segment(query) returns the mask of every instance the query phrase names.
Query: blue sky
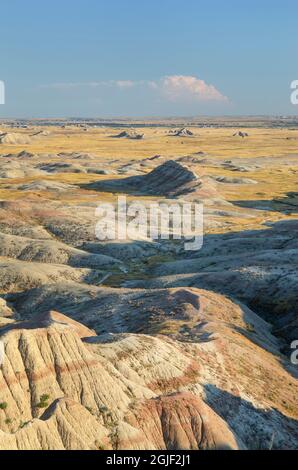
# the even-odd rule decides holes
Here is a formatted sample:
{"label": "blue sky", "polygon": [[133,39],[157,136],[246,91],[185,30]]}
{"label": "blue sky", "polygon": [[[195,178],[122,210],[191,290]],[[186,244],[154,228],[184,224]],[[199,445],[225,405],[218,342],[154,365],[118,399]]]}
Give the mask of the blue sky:
{"label": "blue sky", "polygon": [[129,116],[153,116],[219,114],[297,114],[297,107],[290,103],[290,82],[298,78],[298,2],[293,0],[274,2],[265,0],[240,2],[235,0],[183,0],[121,0],[54,0],[41,2],[37,0],[1,0],[0,50],[0,78],[6,85],[6,105],[0,105],[0,117]]}

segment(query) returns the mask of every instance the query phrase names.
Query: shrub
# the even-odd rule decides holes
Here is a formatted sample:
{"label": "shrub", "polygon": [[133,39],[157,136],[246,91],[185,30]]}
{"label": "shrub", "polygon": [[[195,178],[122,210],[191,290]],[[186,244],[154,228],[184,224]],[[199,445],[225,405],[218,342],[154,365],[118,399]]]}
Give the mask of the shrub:
{"label": "shrub", "polygon": [[50,397],[51,396],[47,394],[43,394],[40,398],[40,402],[36,405],[36,407],[41,408],[47,408],[49,406],[48,401]]}
{"label": "shrub", "polygon": [[41,408],[46,408],[48,407],[48,403],[46,402],[39,402],[36,406],[36,407]]}
{"label": "shrub", "polygon": [[40,402],[44,402],[49,400],[50,396],[51,395],[45,394],[43,394],[40,398]]}

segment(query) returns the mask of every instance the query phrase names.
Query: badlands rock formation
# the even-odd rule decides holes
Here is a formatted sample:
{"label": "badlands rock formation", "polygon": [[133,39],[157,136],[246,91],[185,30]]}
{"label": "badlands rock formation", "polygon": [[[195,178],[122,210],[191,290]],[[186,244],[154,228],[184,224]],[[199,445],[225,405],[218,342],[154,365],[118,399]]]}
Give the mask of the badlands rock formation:
{"label": "badlands rock formation", "polygon": [[32,142],[32,138],[27,134],[15,133],[4,133],[0,134],[0,144],[9,144],[18,145],[29,144]]}
{"label": "badlands rock formation", "polygon": [[44,137],[49,135],[49,133],[45,131],[41,131],[31,134],[16,132],[5,132],[0,134],[0,144],[7,145],[26,145],[30,144],[36,139]]}
{"label": "badlands rock formation", "polygon": [[174,160],[169,160],[158,166],[149,173],[141,176],[134,176],[123,179],[112,180],[108,180],[97,183],[91,183],[88,187],[91,189],[99,189],[105,191],[115,191],[132,193],[143,195],[154,195],[165,196],[169,198],[175,198],[182,196],[185,198],[190,197],[194,200],[204,200],[208,203],[218,199],[222,203],[226,203],[220,196],[216,190],[215,186],[210,178],[204,177],[200,178],[191,170],[186,166]]}
{"label": "badlands rock formation", "polygon": [[[217,140],[215,151],[210,144],[212,138],[228,143],[228,154],[235,144],[230,128],[217,138],[217,129],[200,129],[200,141],[195,134],[180,146],[180,139],[170,139],[168,130],[146,127],[146,140],[138,142],[111,138],[111,129],[89,129],[88,138],[78,126],[63,129],[53,126],[50,133],[30,130],[35,139],[45,136],[49,146],[42,154],[35,144],[28,144],[28,150],[11,150],[15,144],[6,143],[0,161],[0,344],[5,350],[0,366],[0,449],[114,449],[294,449],[298,447],[297,366],[291,362],[291,342],[297,339],[297,249],[297,155],[279,151],[278,158],[272,155],[254,157],[253,143],[257,130],[251,133],[251,138],[236,141],[247,153],[239,158],[237,148],[232,155],[216,156],[221,148]],[[199,251],[185,251],[184,240],[140,238],[136,236],[126,240],[97,240],[95,233],[97,205],[102,202],[115,203],[119,194],[126,195],[128,202],[137,199],[147,207],[151,202],[174,203],[204,202],[204,245]],[[292,145],[286,130],[276,140]],[[194,146],[189,153],[179,153],[188,145]],[[86,148],[78,144],[77,138],[86,140]],[[97,157],[99,145],[105,146],[103,152]],[[177,145],[175,152],[167,150],[171,145]],[[117,143],[126,149],[115,151]],[[259,152],[265,155],[268,143]],[[160,149],[153,148],[157,138]]]}
{"label": "badlands rock formation", "polygon": [[193,132],[186,128],[183,128],[170,132],[170,135],[178,137],[186,137],[193,136]]}
{"label": "badlands rock formation", "polygon": [[115,138],[126,138],[134,140],[138,140],[143,139],[144,135],[145,134],[140,134],[134,131],[129,132],[125,131],[123,131],[118,134],[113,136]]}

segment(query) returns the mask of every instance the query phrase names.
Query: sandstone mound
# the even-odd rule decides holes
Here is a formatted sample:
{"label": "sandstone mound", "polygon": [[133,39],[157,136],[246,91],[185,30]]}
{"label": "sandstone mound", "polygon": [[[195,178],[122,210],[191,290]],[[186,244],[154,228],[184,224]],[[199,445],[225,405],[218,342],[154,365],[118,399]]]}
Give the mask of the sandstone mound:
{"label": "sandstone mound", "polygon": [[7,160],[9,161],[1,162],[0,167],[0,178],[10,178],[8,179],[21,178],[39,176],[46,174],[40,170],[28,165],[24,162],[17,161],[13,160]]}
{"label": "sandstone mound", "polygon": [[42,163],[38,164],[36,168],[40,169],[42,171],[50,174],[63,173],[69,173],[80,174],[78,173],[87,174],[85,173],[94,174],[107,174],[111,173],[108,170],[94,166],[90,166],[87,164],[82,164],[62,162],[54,162],[48,161],[50,162]]}
{"label": "sandstone mound", "polygon": [[111,174],[114,172],[111,170],[109,170],[96,167],[92,166],[90,167],[86,167],[84,168],[84,172],[87,172],[89,174],[95,174],[106,175]]}
{"label": "sandstone mound", "polygon": [[60,157],[64,159],[68,159],[83,160],[92,160],[95,158],[94,155],[86,153],[78,152],[62,152],[58,154],[58,157]]}
{"label": "sandstone mound", "polygon": [[0,292],[2,293],[14,291],[20,291],[45,284],[61,282],[66,280],[70,281],[95,283],[100,281],[103,276],[102,272],[86,268],[74,268],[64,265],[27,262],[1,257],[0,260]]}
{"label": "sandstone mound", "polygon": [[161,194],[170,196],[183,194],[186,192],[190,192],[199,186],[201,183],[195,173],[186,167],[174,161],[170,160],[154,169],[154,170],[147,175],[141,176],[138,180],[136,177],[137,186],[145,188],[145,191],[154,194]]}
{"label": "sandstone mound", "polygon": [[214,200],[223,200],[218,194],[212,181],[207,178],[200,178],[190,169],[174,160],[168,160],[147,174],[138,176],[134,176],[119,180],[107,180],[87,185],[91,189],[99,189],[111,191],[134,192],[138,194],[149,195],[160,195],[168,197],[190,196],[193,198],[208,200],[211,202]]}
{"label": "sandstone mound", "polygon": [[171,131],[170,130],[170,134],[171,136],[182,137],[189,137],[194,135],[193,132],[186,128],[182,128],[177,130]]}
{"label": "sandstone mound", "polygon": [[45,230],[45,228],[35,222],[31,222],[27,219],[22,217],[20,214],[20,210],[22,210],[18,203],[14,205],[14,202],[0,201],[0,229],[2,233],[14,235],[27,237],[35,239],[50,239],[51,235]]}
{"label": "sandstone mound", "polygon": [[129,135],[127,131],[121,131],[119,134],[115,135],[114,135],[111,137],[118,138],[125,138],[129,136],[127,135]]}
{"label": "sandstone mound", "polygon": [[43,163],[38,165],[38,168],[48,173],[86,173],[87,171],[83,166],[76,164],[61,162],[46,162],[48,163]]}
{"label": "sandstone mound", "polygon": [[125,131],[123,131],[116,135],[111,136],[114,138],[125,138],[138,140],[143,139],[144,135],[145,134],[138,134],[137,132],[133,131],[129,132]]}
{"label": "sandstone mound", "polygon": [[0,134],[0,144],[18,145],[29,144],[33,141],[32,140],[31,136],[21,133],[2,133],[4,134]]}
{"label": "sandstone mound", "polygon": [[134,134],[130,134],[129,139],[136,140],[140,140],[144,138],[144,134],[132,133]]}
{"label": "sandstone mound", "polygon": [[36,157],[36,155],[30,152],[28,152],[25,150],[22,151],[16,154],[10,154],[2,155],[3,158],[12,159],[10,158],[25,159],[30,159]]}
{"label": "sandstone mound", "polygon": [[234,178],[223,176],[216,176],[218,177],[214,177],[214,178],[217,182],[229,184],[255,184],[258,182],[254,180],[247,178]]}
{"label": "sandstone mound", "polygon": [[49,191],[62,192],[76,189],[76,186],[74,185],[58,182],[50,180],[35,180],[34,182],[17,185],[17,189],[23,191]]}
{"label": "sandstone mound", "polygon": [[22,158],[26,159],[35,157],[36,155],[30,152],[28,152],[24,150],[22,151],[15,156],[18,158]]}
{"label": "sandstone mound", "polygon": [[[185,155],[187,156],[180,157],[176,159],[176,161],[183,164],[183,163],[188,164],[193,164],[204,163],[204,160],[198,156],[190,155]],[[199,152],[197,153],[203,157],[206,154],[203,152]]]}
{"label": "sandstone mound", "polygon": [[246,172],[253,171],[256,167],[241,164],[239,165],[234,163],[230,161],[224,161],[221,166],[226,169],[233,171],[240,172]]}
{"label": "sandstone mound", "polygon": [[15,258],[25,261],[31,261],[43,263],[60,264],[66,264],[75,267],[89,267],[98,268],[111,267],[121,263],[113,257],[98,254],[91,254],[79,249],[74,248],[56,240],[41,240],[33,239],[22,236],[7,234],[0,232],[0,256]]}

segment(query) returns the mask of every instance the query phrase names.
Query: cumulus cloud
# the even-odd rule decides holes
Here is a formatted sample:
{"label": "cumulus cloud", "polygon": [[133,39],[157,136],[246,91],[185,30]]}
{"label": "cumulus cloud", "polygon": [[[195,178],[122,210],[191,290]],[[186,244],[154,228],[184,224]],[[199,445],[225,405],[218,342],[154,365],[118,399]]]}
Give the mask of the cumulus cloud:
{"label": "cumulus cloud", "polygon": [[194,99],[200,101],[228,101],[227,97],[223,95],[211,84],[207,84],[205,81],[193,76],[175,75],[167,76],[161,79],[161,87],[162,91],[168,99],[174,101],[181,100]]}
{"label": "cumulus cloud", "polygon": [[56,83],[42,86],[42,88],[50,88],[66,90],[76,88],[106,88],[131,89],[134,87],[143,87],[145,92],[146,88],[164,99],[168,101],[176,101],[185,102],[192,101],[217,102],[228,102],[228,98],[221,93],[214,85],[208,84],[203,80],[195,76],[177,75],[169,75],[156,80],[113,80],[101,81],[60,83]]}

